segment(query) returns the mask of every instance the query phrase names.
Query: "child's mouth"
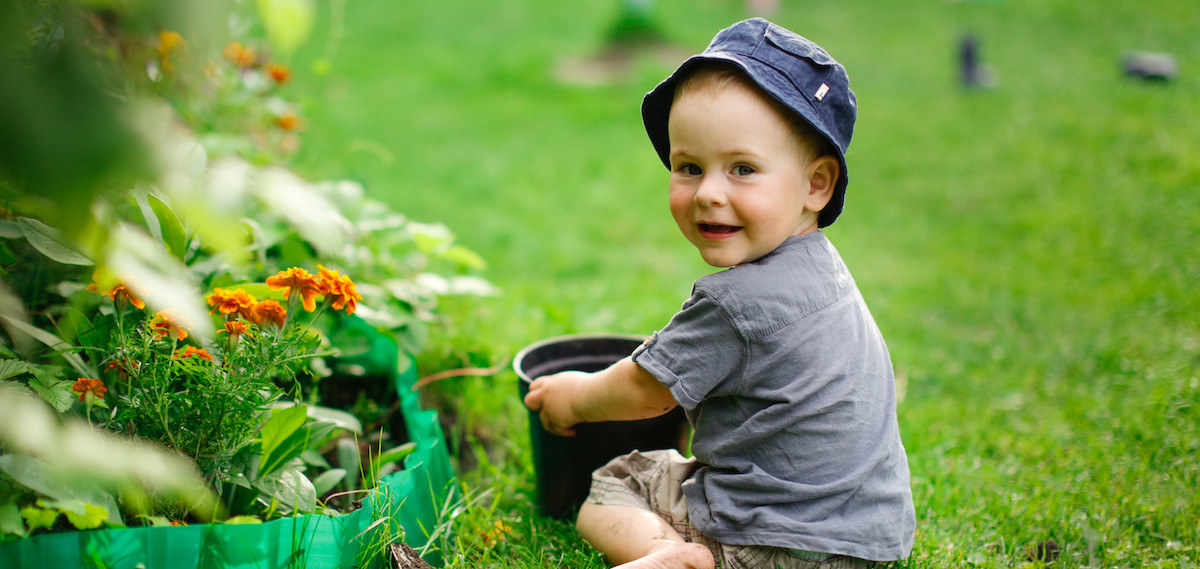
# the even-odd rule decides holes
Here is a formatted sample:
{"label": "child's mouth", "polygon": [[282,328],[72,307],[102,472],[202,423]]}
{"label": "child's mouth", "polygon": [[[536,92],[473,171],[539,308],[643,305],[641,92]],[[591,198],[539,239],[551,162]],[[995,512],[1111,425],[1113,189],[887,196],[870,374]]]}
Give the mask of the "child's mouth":
{"label": "child's mouth", "polygon": [[707,239],[722,239],[730,237],[741,231],[742,227],[719,224],[699,223],[698,228],[701,236]]}

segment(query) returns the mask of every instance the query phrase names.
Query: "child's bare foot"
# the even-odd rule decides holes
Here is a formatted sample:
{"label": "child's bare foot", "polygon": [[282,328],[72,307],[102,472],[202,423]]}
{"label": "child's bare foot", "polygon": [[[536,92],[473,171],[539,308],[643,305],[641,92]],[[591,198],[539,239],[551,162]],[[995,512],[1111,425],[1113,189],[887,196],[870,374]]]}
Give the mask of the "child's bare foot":
{"label": "child's bare foot", "polygon": [[713,556],[709,549],[703,545],[695,543],[663,542],[663,545],[655,547],[649,554],[642,558],[618,566],[613,569],[713,569],[715,565]]}

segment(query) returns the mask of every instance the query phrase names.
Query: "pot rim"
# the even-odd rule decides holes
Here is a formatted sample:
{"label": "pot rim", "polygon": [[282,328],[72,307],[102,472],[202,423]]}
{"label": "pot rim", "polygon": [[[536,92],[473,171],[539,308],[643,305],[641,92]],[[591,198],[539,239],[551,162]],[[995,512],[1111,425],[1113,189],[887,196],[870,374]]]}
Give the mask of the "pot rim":
{"label": "pot rim", "polygon": [[512,361],[512,368],[522,382],[531,384],[532,380],[526,377],[521,368],[521,363],[530,352],[545,346],[568,341],[589,340],[630,340],[643,343],[650,336],[641,334],[623,333],[580,333],[563,335],[543,339],[528,345],[517,352]]}

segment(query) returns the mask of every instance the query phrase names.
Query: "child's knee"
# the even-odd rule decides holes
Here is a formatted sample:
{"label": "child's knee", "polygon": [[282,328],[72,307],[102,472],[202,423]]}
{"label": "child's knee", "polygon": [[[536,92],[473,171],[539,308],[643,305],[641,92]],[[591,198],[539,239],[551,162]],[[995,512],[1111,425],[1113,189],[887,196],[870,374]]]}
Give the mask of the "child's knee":
{"label": "child's knee", "polygon": [[621,519],[626,512],[615,510],[613,506],[608,506],[585,502],[581,507],[575,521],[576,530],[588,541],[604,532],[611,532],[613,528],[621,526]]}

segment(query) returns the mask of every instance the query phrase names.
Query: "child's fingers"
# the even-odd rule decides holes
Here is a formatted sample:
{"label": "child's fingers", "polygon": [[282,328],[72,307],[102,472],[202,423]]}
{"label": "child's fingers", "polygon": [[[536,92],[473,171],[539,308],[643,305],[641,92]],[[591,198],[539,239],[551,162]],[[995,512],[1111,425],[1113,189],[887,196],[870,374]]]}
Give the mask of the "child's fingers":
{"label": "child's fingers", "polygon": [[561,427],[551,421],[548,413],[541,413],[540,417],[545,430],[555,435],[562,436],[571,436],[575,435],[575,429],[568,427]]}
{"label": "child's fingers", "polygon": [[541,386],[535,382],[535,383],[530,386],[530,390],[524,398],[524,403],[526,407],[533,411],[540,411],[543,405],[543,399],[544,399],[542,391],[539,389]]}

